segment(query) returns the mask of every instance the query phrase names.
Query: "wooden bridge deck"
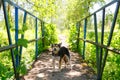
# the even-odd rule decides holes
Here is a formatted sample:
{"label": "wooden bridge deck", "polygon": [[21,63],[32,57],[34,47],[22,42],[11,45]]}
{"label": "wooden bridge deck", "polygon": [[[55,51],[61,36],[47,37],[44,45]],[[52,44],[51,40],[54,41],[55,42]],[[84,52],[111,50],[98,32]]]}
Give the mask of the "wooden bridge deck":
{"label": "wooden bridge deck", "polygon": [[58,59],[56,65],[56,70],[54,73],[52,69],[53,69],[52,66],[52,59],[51,52],[47,51],[45,53],[44,51],[35,63],[34,61],[33,67],[28,73],[28,74],[24,76],[24,79],[27,80],[96,80],[96,76],[94,72],[91,67],[88,66],[82,59],[78,54],[79,53],[70,52],[71,54],[71,60],[72,66],[72,70],[70,70],[69,66],[68,68],[64,68],[64,64],[63,63],[62,70],[60,71],[58,71]]}

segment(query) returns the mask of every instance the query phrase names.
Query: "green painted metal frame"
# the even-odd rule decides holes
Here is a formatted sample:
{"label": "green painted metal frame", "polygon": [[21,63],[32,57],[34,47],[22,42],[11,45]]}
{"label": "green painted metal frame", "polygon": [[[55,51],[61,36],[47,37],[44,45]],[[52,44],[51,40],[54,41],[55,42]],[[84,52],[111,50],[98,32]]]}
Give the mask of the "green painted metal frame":
{"label": "green painted metal frame", "polygon": [[42,36],[42,44],[43,48],[45,45],[44,41],[45,43],[44,38],[44,32],[45,34],[44,27],[44,22],[41,22],[41,26]]}
{"label": "green painted metal frame", "polygon": [[35,57],[37,61],[38,51],[38,39],[37,41],[38,37],[38,22],[36,17],[35,22],[35,37],[36,41],[35,46]]}
{"label": "green painted metal frame", "polygon": [[[94,17],[94,24],[95,36],[95,43],[99,44],[98,43],[98,37],[97,24],[97,17],[95,12]],[[98,71],[100,70],[99,67],[100,69],[99,60],[99,48],[96,44],[96,58],[97,70],[97,74],[101,73]],[[98,75],[97,76],[98,78]]]}
{"label": "green painted metal frame", "polygon": [[[85,46],[86,48],[85,43],[87,42],[92,44],[96,46],[96,57],[97,71],[97,80],[102,80],[102,76],[104,69],[108,53],[108,51],[111,51],[117,53],[115,54],[120,54],[120,50],[115,48],[112,48],[112,49],[109,47],[112,39],[112,37],[114,30],[115,24],[117,17],[117,16],[119,9],[120,4],[120,0],[114,0],[112,1],[96,11],[88,16],[87,16],[79,21],[80,22],[84,21],[84,38],[79,38],[78,36],[79,40],[82,40],[83,42],[83,51],[82,56],[83,54],[83,59],[85,59]],[[104,32],[105,18],[105,11],[106,7],[110,6],[115,3],[116,3],[117,3],[114,15],[113,21],[112,23],[110,32],[107,45],[105,45],[103,44],[104,38]],[[94,24],[95,38],[95,42],[90,40],[86,40],[87,21],[88,17],[89,18],[93,16],[94,18]],[[100,12],[98,11],[102,11],[102,18],[101,16],[102,20],[102,24],[101,33],[102,33],[101,36],[101,41],[102,42],[98,43],[98,38],[97,23],[97,15],[96,17],[97,12]],[[104,49],[106,50],[104,54],[104,57],[102,57],[103,55],[103,49]],[[81,26],[80,28],[82,28]],[[78,34],[80,34],[79,32]]]}
{"label": "green painted metal frame", "polygon": [[[84,39],[86,39],[87,26],[87,19],[85,19],[84,22]],[[87,42],[83,41],[83,51],[82,58],[85,59],[85,51],[86,43]]]}
{"label": "green painted metal frame", "polygon": [[[7,50],[9,50],[10,48],[12,60],[13,66],[15,77],[16,80],[20,80],[19,73],[17,70],[18,66],[19,67],[21,59],[22,51],[22,46],[18,47],[17,42],[19,38],[18,34],[19,32],[19,24],[18,26],[19,22],[18,20],[19,16],[19,13],[18,15],[19,11],[20,10],[24,12],[23,24],[23,28],[26,23],[27,14],[28,15],[33,16],[31,17],[35,18],[35,39],[27,41],[29,42],[27,43],[34,42],[35,42],[35,60],[37,60],[38,54],[38,40],[42,39],[43,38],[38,38],[38,19],[39,21],[39,22],[43,23],[41,26],[43,29],[45,22],[35,16],[29,12],[25,10],[16,4],[9,0],[2,0],[3,6],[4,16],[7,32],[9,44],[8,46],[2,47],[0,48],[0,52]],[[6,3],[7,3],[12,6],[14,7],[15,11],[15,44],[12,43],[11,35],[10,30],[10,24],[8,18],[8,14],[6,8]],[[13,48],[16,48],[17,55],[14,57],[15,53],[14,54]],[[21,34],[21,39],[24,39],[24,34]]]}
{"label": "green painted metal frame", "polygon": [[[12,45],[12,43],[10,31],[10,24],[8,19],[8,15],[7,17],[8,13],[7,15],[6,5],[4,1],[2,0],[3,8],[4,13],[4,17],[6,22],[5,22],[8,36],[9,45]],[[17,73],[16,66],[14,65],[16,65],[15,61],[14,52],[12,48],[10,49],[12,60],[13,66],[15,77],[16,79],[17,77]]]}
{"label": "green painted metal frame", "polygon": [[[117,2],[116,8],[113,20],[111,27],[110,34],[108,40],[107,46],[111,46],[110,45],[112,39],[112,37],[114,30],[115,24],[116,22],[119,9],[120,6],[120,0],[119,1],[119,2]],[[104,69],[107,57],[108,53],[108,50],[106,49],[103,60],[103,64],[101,70],[101,76],[102,76]]]}
{"label": "green painted metal frame", "polygon": [[[25,27],[27,15],[27,12],[24,12],[23,25],[23,27]],[[19,62],[20,64],[22,52],[22,46],[20,46],[20,51]],[[24,34],[21,34],[21,39],[24,39]]]}

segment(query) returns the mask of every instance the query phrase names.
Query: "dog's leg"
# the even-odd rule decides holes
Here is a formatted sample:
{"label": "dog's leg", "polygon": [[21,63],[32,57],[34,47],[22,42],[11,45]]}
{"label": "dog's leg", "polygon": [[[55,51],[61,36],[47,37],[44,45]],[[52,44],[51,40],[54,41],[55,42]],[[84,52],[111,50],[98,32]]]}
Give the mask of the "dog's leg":
{"label": "dog's leg", "polygon": [[70,68],[72,71],[71,59],[71,54],[69,60]]}
{"label": "dog's leg", "polygon": [[67,64],[68,66],[70,59],[69,58],[65,53],[64,56],[65,68],[67,68]]}
{"label": "dog's leg", "polygon": [[71,59],[69,59],[70,68],[72,71],[71,60]]}
{"label": "dog's leg", "polygon": [[53,61],[53,71],[55,71],[55,57],[54,56],[52,57]]}
{"label": "dog's leg", "polygon": [[70,58],[66,55],[64,55],[65,67],[65,69],[68,65],[69,63],[70,66],[71,71],[72,69],[71,62],[71,58]]}
{"label": "dog's leg", "polygon": [[62,58],[60,56],[59,65],[59,70],[61,70]]}
{"label": "dog's leg", "polygon": [[67,68],[67,64],[68,60],[66,55],[64,53],[63,61],[64,59],[65,64],[65,68]]}

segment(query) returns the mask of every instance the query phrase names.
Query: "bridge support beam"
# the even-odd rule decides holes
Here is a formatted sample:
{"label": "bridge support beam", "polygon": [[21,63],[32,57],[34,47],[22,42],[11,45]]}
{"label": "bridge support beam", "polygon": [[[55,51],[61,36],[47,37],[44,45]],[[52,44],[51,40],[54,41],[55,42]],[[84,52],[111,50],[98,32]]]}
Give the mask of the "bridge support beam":
{"label": "bridge support beam", "polygon": [[[84,39],[86,39],[87,26],[87,17],[84,21]],[[85,58],[85,53],[86,43],[87,42],[83,41],[83,53],[82,56],[84,60]]]}
{"label": "bridge support beam", "polygon": [[[27,12],[24,12],[23,24],[23,28],[26,26],[26,22]],[[20,46],[20,51],[19,62],[21,61],[22,50],[22,46]],[[24,30],[22,35],[21,33],[21,39],[24,39]]]}
{"label": "bridge support beam", "polygon": [[38,34],[37,36],[38,32],[38,28],[37,17],[35,20],[35,37],[36,41],[35,46],[35,57],[37,61],[38,51]]}

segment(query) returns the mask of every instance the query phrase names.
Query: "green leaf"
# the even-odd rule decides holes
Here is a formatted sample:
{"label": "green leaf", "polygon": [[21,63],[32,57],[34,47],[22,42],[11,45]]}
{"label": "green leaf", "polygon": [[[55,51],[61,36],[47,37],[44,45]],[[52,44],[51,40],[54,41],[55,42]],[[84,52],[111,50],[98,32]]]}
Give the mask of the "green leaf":
{"label": "green leaf", "polygon": [[28,30],[27,24],[23,24],[22,30],[23,30],[24,33],[27,29]]}
{"label": "green leaf", "polygon": [[17,45],[19,46],[23,46],[23,47],[27,48],[28,40],[24,39],[18,39]]}
{"label": "green leaf", "polygon": [[27,72],[27,70],[26,65],[21,65],[21,72],[20,70],[21,74],[25,75]]}

